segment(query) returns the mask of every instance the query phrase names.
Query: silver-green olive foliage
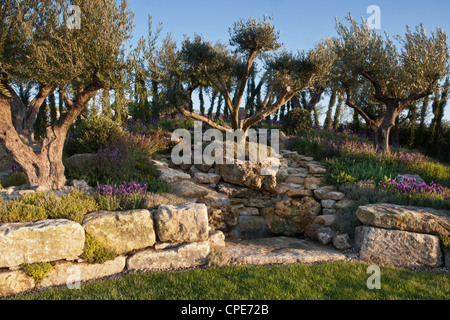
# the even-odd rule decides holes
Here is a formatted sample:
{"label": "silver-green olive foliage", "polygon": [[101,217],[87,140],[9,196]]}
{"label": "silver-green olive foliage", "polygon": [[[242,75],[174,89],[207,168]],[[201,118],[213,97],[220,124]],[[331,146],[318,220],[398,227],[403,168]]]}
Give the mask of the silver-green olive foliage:
{"label": "silver-green olive foliage", "polygon": [[[85,109],[89,101],[98,90],[114,88],[121,80],[124,72],[129,68],[125,53],[125,44],[130,39],[133,27],[133,13],[127,9],[127,1],[123,0],[117,3],[113,0],[0,0],[0,135],[3,145],[24,171],[31,185],[57,189],[63,188],[65,182],[62,152],[67,131],[74,121]],[[47,127],[42,137],[41,151],[35,152],[26,139],[33,140],[32,133],[25,128],[32,128],[37,112],[47,97],[58,88],[68,105],[51,127]],[[37,84],[38,92],[27,107],[22,103],[14,89],[16,82]],[[69,9],[73,4],[79,8],[80,25],[73,26],[69,21]],[[21,123],[27,124],[20,128]]]}
{"label": "silver-green olive foliage", "polygon": [[[187,38],[183,43],[181,51],[181,60],[186,70],[192,75],[202,75],[208,83],[217,89],[223,96],[227,107],[230,111],[232,128],[248,130],[253,125],[275,111],[291,99],[294,94],[310,85],[318,71],[309,53],[300,52],[296,55],[287,52],[277,53],[281,46],[279,42],[279,33],[271,23],[269,18],[258,19],[242,19],[234,23],[233,27],[229,29],[230,37],[230,44],[233,50],[220,43],[212,44],[200,36],[196,35],[193,40]],[[238,118],[239,109],[252,67],[257,58],[266,60],[267,82],[267,96],[258,113],[247,119],[243,120]],[[272,94],[275,99],[275,103],[269,104]]]}
{"label": "silver-green olive foliage", "polygon": [[339,38],[335,43],[335,49],[338,57],[335,71],[341,79],[354,78],[371,82],[375,88],[374,98],[382,102],[387,98],[407,99],[422,94],[430,94],[435,91],[440,82],[449,72],[449,53],[446,33],[441,29],[434,30],[429,37],[426,31],[422,25],[416,27],[414,31],[408,28],[404,37],[395,37],[401,49],[386,35],[379,35],[376,30],[368,27],[364,20],[360,25],[350,16],[346,19],[350,22],[349,28],[338,20],[336,28]]}

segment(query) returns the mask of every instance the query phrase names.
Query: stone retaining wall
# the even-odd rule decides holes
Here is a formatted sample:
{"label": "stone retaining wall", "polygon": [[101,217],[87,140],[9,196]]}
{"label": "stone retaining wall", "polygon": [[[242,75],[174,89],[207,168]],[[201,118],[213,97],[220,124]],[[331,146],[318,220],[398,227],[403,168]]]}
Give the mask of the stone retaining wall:
{"label": "stone retaining wall", "polygon": [[450,269],[450,252],[443,252],[440,237],[448,237],[450,233],[450,212],[445,210],[436,210],[429,208],[410,207],[391,204],[375,204],[359,207],[356,213],[358,218],[364,225],[356,228],[355,242],[357,251],[361,259],[371,263],[404,267],[438,267],[445,266]]}
{"label": "stone retaining wall", "polygon": [[[0,224],[0,296],[13,295],[36,288],[43,288],[61,285],[72,284],[78,280],[83,281],[101,278],[121,273],[128,270],[182,268],[188,268],[205,264],[211,248],[225,245],[223,232],[209,230],[207,208],[205,204],[188,203],[180,205],[161,206],[152,212],[148,210],[135,210],[123,212],[94,212],[86,215],[82,224],[63,219],[45,220],[32,222]],[[80,257],[84,251],[86,233],[92,236],[110,250],[116,253],[117,257],[102,264],[93,264],[85,262]],[[22,269],[22,264],[40,263],[41,262],[50,262],[54,268],[38,283]]]}

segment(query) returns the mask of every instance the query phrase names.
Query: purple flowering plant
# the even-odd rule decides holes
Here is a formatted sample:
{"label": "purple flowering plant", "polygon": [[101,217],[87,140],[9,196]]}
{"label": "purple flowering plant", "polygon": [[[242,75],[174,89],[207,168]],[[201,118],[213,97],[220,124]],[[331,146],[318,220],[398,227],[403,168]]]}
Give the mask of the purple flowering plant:
{"label": "purple flowering plant", "polygon": [[379,187],[387,191],[395,193],[408,198],[413,198],[417,200],[445,200],[449,198],[448,189],[444,188],[443,186],[432,181],[428,185],[426,182],[418,181],[414,178],[410,177],[405,177],[402,181],[398,181],[394,179],[387,179],[379,182]]}
{"label": "purple flowering plant", "polygon": [[123,210],[129,210],[142,208],[144,203],[148,185],[147,183],[125,182],[114,185],[101,185],[97,182],[97,191],[95,198],[102,210],[112,211]]}

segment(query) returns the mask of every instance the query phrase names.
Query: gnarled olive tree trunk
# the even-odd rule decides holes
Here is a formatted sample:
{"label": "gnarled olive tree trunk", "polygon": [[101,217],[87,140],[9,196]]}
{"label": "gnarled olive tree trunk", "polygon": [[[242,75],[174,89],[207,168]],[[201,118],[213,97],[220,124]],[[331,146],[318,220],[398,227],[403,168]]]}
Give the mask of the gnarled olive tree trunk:
{"label": "gnarled olive tree trunk", "polygon": [[7,97],[0,94],[0,138],[6,150],[10,153],[14,160],[22,169],[25,173],[31,186],[40,187],[44,189],[56,190],[64,187],[66,181],[64,173],[64,166],[62,160],[62,156],[64,144],[70,126],[77,117],[85,108],[88,102],[100,88],[98,85],[91,85],[78,94],[77,98],[73,101],[67,113],[62,114],[53,126],[47,128],[42,141],[42,145],[39,151],[35,151],[29,143],[16,129],[13,123],[14,110],[14,104],[18,102],[14,97],[14,92],[11,92],[11,97]]}

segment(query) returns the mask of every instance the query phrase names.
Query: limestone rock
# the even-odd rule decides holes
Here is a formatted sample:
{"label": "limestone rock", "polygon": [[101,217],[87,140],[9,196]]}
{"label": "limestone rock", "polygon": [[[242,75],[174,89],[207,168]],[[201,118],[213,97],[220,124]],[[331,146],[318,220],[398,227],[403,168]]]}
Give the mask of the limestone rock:
{"label": "limestone rock", "polygon": [[209,231],[209,237],[208,241],[209,241],[210,248],[219,247],[224,247],[225,245],[225,236],[223,232],[219,230]]}
{"label": "limestone rock", "polygon": [[75,222],[63,219],[53,219],[51,220],[42,220],[34,222],[10,223],[0,224],[0,268],[17,266],[23,263],[30,263],[54,261],[64,259],[73,260],[82,254],[84,249],[85,235],[83,227],[79,224]]}
{"label": "limestone rock", "polygon": [[33,289],[35,286],[35,281],[32,277],[27,275],[23,270],[17,270],[11,271],[0,271],[0,297],[4,297],[6,296],[13,295]]}
{"label": "limestone rock", "polygon": [[439,235],[450,235],[450,211],[444,210],[437,210],[429,208],[409,207],[390,204],[375,204],[359,207],[356,213],[359,219],[363,224],[387,229],[391,229],[430,234]]}
{"label": "limestone rock", "polygon": [[44,278],[41,282],[37,284],[37,288],[43,288],[53,286],[65,285],[69,283],[73,285],[75,281],[88,281],[114,275],[120,273],[125,269],[126,259],[124,256],[119,256],[114,259],[107,261],[102,264],[76,263],[66,262],[56,264],[53,268]]}
{"label": "limestone rock", "polygon": [[335,220],[335,216],[333,215],[320,215],[316,217],[313,223],[316,224],[321,224],[326,226],[330,226],[334,224]]}
{"label": "limestone rock", "polygon": [[310,197],[313,195],[312,190],[306,189],[295,189],[291,190],[290,189],[287,193],[286,191],[286,195],[293,198]]}
{"label": "limestone rock", "polygon": [[200,198],[206,196],[211,191],[207,188],[196,184],[191,181],[185,180],[187,181],[181,181],[173,185],[174,191],[176,194],[182,197],[187,199],[196,198]]}
{"label": "limestone rock", "polygon": [[365,261],[376,264],[389,265],[401,267],[439,267],[442,263],[442,254],[438,237],[433,235],[422,234],[396,230],[390,230],[366,226],[361,226],[356,228],[356,249],[359,253],[360,258]]}
{"label": "limestone rock", "polygon": [[188,268],[205,264],[207,261],[207,257],[210,251],[209,241],[182,244],[174,248],[162,250],[155,250],[151,249],[139,252],[131,256],[127,260],[127,270],[166,269],[177,269]]}
{"label": "limestone rock", "polygon": [[325,215],[332,215],[336,214],[337,211],[334,209],[326,209],[326,208],[322,210],[322,214]]}
{"label": "limestone rock", "polygon": [[193,179],[196,183],[205,184],[218,184],[221,179],[221,176],[213,173],[212,174],[200,172],[194,174]]}
{"label": "limestone rock", "polygon": [[322,225],[323,224],[316,224],[314,223],[307,226],[304,233],[306,237],[312,240],[317,241],[318,239],[318,234],[321,233],[326,233],[331,235],[332,233],[332,231],[330,227]]}
{"label": "limestone rock", "polygon": [[156,169],[159,172],[160,176],[159,178],[167,183],[172,184],[180,182],[181,181],[188,180],[192,179],[190,175],[181,171],[172,169],[168,167],[162,166],[157,166]]}
{"label": "limestone rock", "polygon": [[331,242],[333,238],[332,234],[323,232],[321,232],[317,234],[317,238],[318,242],[322,244],[323,245],[327,245]]}
{"label": "limestone rock", "polygon": [[330,200],[339,201],[344,199],[345,198],[345,194],[341,192],[339,192],[333,191],[328,193],[324,196],[324,200]]}
{"label": "limestone rock", "polygon": [[320,204],[312,198],[306,197],[299,200],[290,200],[278,202],[273,210],[266,213],[265,218],[270,232],[274,234],[291,235],[304,233],[306,227],[312,223],[321,210]]}
{"label": "limestone rock", "polygon": [[[240,161],[234,161],[229,165],[225,160],[224,163],[215,165],[215,172],[221,176],[224,181],[238,185],[248,187],[255,190],[273,190],[277,184],[277,170],[272,170],[268,162],[256,164],[253,164],[247,161],[244,162]],[[279,158],[269,158],[275,163],[279,162]]]}
{"label": "limestone rock", "polygon": [[322,200],[321,203],[322,207],[326,209],[333,209],[335,204],[336,204],[336,201],[334,200]]}
{"label": "limestone rock", "polygon": [[218,185],[216,190],[225,195],[232,198],[252,198],[256,196],[256,192],[246,187],[238,186],[225,183],[224,184],[223,182]]}
{"label": "limestone rock", "polygon": [[227,248],[231,257],[231,263],[235,265],[256,265],[279,264],[308,263],[314,263],[336,261],[341,261],[347,259],[344,254],[332,248],[319,245],[307,240],[283,237],[273,237],[271,238],[265,238],[245,240],[238,242],[227,242]]}
{"label": "limestone rock", "polygon": [[150,211],[143,209],[141,210],[133,210],[121,212],[112,212],[102,211],[90,213],[85,216],[82,224],[86,231],[88,233],[103,244],[107,248],[119,254],[127,253],[133,250],[146,248],[153,245],[156,241],[155,231],[153,222]]}
{"label": "limestone rock", "polygon": [[311,174],[326,174],[327,171],[326,168],[320,165],[315,164],[311,163],[307,164],[306,163],[306,168],[308,169]]}
{"label": "limestone rock", "polygon": [[190,204],[172,205],[163,205],[158,208],[154,215],[156,230],[159,240],[163,242],[179,243],[188,242],[204,241],[208,239],[209,232],[208,217],[208,211],[205,204],[189,203]]}
{"label": "limestone rock", "polygon": [[302,185],[304,184],[307,174],[290,174],[286,179],[284,182],[287,183],[292,183]]}
{"label": "limestone rock", "polygon": [[239,210],[239,215],[242,216],[258,216],[259,214],[259,210],[256,208],[248,207],[244,207],[240,209]]}
{"label": "limestone rock", "polygon": [[352,248],[352,245],[350,237],[348,234],[340,234],[342,235],[338,235],[334,236],[332,241],[334,247],[340,250],[347,250]]}
{"label": "limestone rock", "polygon": [[336,191],[336,188],[333,186],[323,186],[325,187],[321,187],[315,190],[314,189],[314,194],[319,200],[323,200],[326,194],[330,193],[331,192]]}
{"label": "limestone rock", "polygon": [[321,187],[326,185],[327,183],[326,179],[323,177],[315,177],[311,175],[308,175],[306,179],[304,184],[307,189],[315,190]]}

